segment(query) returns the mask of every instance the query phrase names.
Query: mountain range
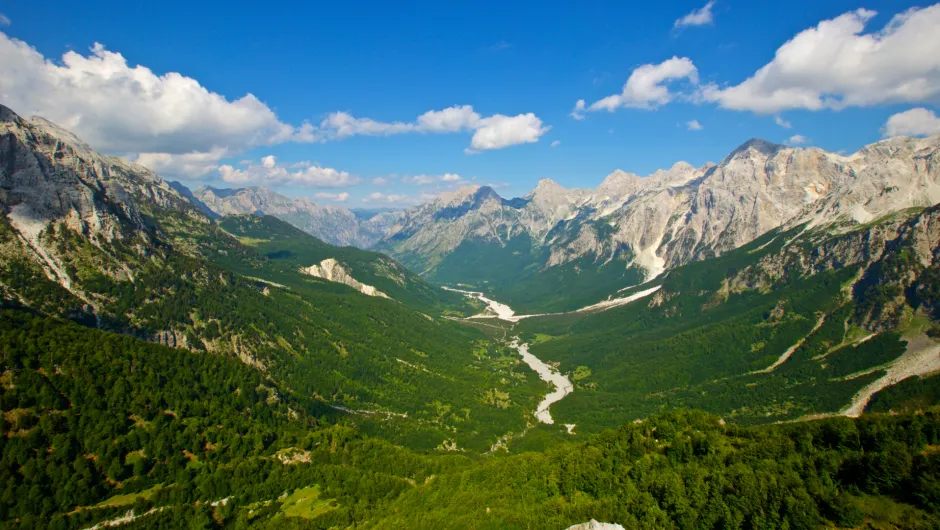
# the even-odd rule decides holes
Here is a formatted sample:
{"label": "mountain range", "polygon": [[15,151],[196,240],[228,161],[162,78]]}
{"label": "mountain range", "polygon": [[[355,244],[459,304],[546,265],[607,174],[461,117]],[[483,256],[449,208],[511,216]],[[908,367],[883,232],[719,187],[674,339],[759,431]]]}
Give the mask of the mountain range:
{"label": "mountain range", "polygon": [[[834,230],[875,221],[900,210],[935,205],[940,199],[940,135],[925,139],[898,137],[869,145],[852,155],[840,155],[813,148],[788,147],[754,139],[740,146],[718,163],[697,168],[682,162],[643,178],[620,170],[611,174],[595,189],[567,189],[545,178],[525,197],[507,200],[488,187],[465,187],[406,211],[374,248],[392,255],[428,279],[448,284],[461,283],[490,292],[499,292],[504,300],[527,310],[570,310],[602,298],[611,292],[656,277],[668,269],[719,255],[749,242],[775,228],[787,226],[829,227]],[[567,285],[566,294],[545,292],[543,285]]]}
{"label": "mountain range", "polygon": [[465,187],[403,212],[355,212],[321,207],[261,188],[189,190],[125,159],[101,155],[69,132],[40,117],[24,118],[0,105],[0,483],[0,521],[11,528],[174,527],[229,528],[563,528],[598,519],[633,528],[731,527],[852,528],[871,522],[905,528],[935,528],[940,520],[940,452],[940,196],[937,189],[939,137],[886,139],[848,156],[751,140],[717,163],[698,168],[682,163],[644,178],[616,171],[594,190],[566,189],[545,179],[526,197],[505,200],[489,187]]}
{"label": "mountain range", "polygon": [[274,216],[330,244],[342,246],[370,247],[382,237],[389,226],[396,221],[400,213],[394,210],[376,211],[361,210],[355,212],[347,208],[318,205],[305,198],[291,198],[263,187],[223,189],[204,186],[192,191],[192,197],[207,210],[219,216],[239,214],[253,214]]}

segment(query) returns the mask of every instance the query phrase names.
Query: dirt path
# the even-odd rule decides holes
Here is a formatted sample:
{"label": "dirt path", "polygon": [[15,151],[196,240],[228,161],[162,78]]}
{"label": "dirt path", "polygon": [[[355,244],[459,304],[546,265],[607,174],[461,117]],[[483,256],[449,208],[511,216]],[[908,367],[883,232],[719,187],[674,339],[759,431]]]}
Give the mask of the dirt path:
{"label": "dirt path", "polygon": [[940,344],[925,335],[920,335],[910,340],[906,352],[888,367],[886,375],[865,386],[854,396],[850,405],[839,414],[853,418],[860,416],[874,395],[881,390],[910,377],[926,374],[940,369]]}
{"label": "dirt path", "polygon": [[826,315],[823,315],[809,333],[789,348],[771,365],[765,369],[749,372],[747,375],[769,373],[784,363],[801,345],[814,333],[819,330],[826,320]]}

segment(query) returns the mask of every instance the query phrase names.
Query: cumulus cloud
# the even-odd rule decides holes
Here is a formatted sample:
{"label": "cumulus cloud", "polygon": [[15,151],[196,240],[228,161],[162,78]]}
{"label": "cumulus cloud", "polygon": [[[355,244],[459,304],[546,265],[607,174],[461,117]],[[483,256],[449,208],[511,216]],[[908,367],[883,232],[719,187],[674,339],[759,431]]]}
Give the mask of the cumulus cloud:
{"label": "cumulus cloud", "polygon": [[686,27],[708,25],[713,23],[713,16],[712,9],[715,3],[715,0],[710,0],[706,5],[699,9],[694,10],[674,22],[674,29],[680,29]]}
{"label": "cumulus cloud", "polygon": [[342,187],[358,183],[359,179],[346,172],[305,162],[302,167],[293,171],[283,165],[277,163],[273,154],[262,158],[260,164],[250,164],[244,169],[239,169],[229,165],[222,165],[218,169],[221,180],[225,182],[237,185],[266,185],[270,186],[285,185],[297,185],[323,188]]}
{"label": "cumulus cloud", "polygon": [[474,131],[468,151],[477,152],[484,150],[499,149],[514,145],[535,142],[551,128],[542,125],[542,121],[532,113],[508,116],[498,114],[488,117],[483,117],[473,110],[473,106],[465,105],[434,111],[429,111],[421,115],[414,122],[382,122],[367,118],[357,118],[345,112],[336,112],[329,115],[320,125],[320,132],[328,138],[342,139],[357,135],[374,136],[385,136],[408,133],[453,133]]}
{"label": "cumulus cloud", "polygon": [[[698,72],[692,61],[684,57],[680,58],[675,56],[658,64],[645,64],[634,69],[625,84],[621,93],[608,96],[587,106],[586,111],[606,110],[611,112],[622,107],[646,109],[654,109],[666,104],[675,99],[678,95],[670,90],[669,83],[677,81],[686,80],[694,84],[698,84]],[[572,114],[576,119],[585,108],[583,100],[579,100]]]}
{"label": "cumulus cloud", "polygon": [[379,186],[383,186],[387,185],[390,181],[390,177],[376,177],[371,180],[371,184]]}
{"label": "cumulus cloud", "polygon": [[940,3],[923,9],[913,8],[894,16],[882,30],[865,33],[865,26],[877,15],[873,10],[859,9],[825,21],[798,34],[778,49],[773,60],[739,85],[723,88],[711,84],[704,88],[702,94],[705,100],[715,102],[724,108],[762,113],[774,113],[789,109],[819,110],[893,103],[934,101],[940,94]]}
{"label": "cumulus cloud", "polygon": [[692,120],[687,122],[686,121],[686,126],[687,130],[694,131],[698,131],[703,129],[704,127],[696,120]]}
{"label": "cumulus cloud", "polygon": [[553,147],[553,148],[558,146],[562,143],[560,142],[562,141],[556,140],[551,143],[551,147]]}
{"label": "cumulus cloud", "polygon": [[418,117],[416,126],[419,131],[428,132],[458,132],[466,130],[471,130],[480,126],[481,119],[480,115],[474,111],[472,106],[467,105],[463,106],[455,106],[439,111],[430,111]]}
{"label": "cumulus cloud", "polygon": [[0,94],[5,105],[22,114],[38,114],[75,133],[95,148],[109,153],[165,153],[172,154],[209,153],[221,147],[234,150],[290,140],[295,132],[294,128],[280,121],[272,110],[251,93],[233,100],[208,90],[196,80],[175,72],[158,75],[143,65],[130,66],[120,53],[109,51],[97,42],[86,56],[71,50],[64,54],[59,64],[47,59],[26,43],[0,33]]}
{"label": "cumulus cloud", "polygon": [[928,136],[936,134],[940,134],[940,117],[937,116],[934,111],[920,107],[892,115],[887,121],[882,130],[885,137],[902,136]]}
{"label": "cumulus cloud", "polygon": [[794,146],[807,144],[811,142],[811,140],[805,136],[798,134],[792,136],[787,140],[787,144]]}
{"label": "cumulus cloud", "polygon": [[480,120],[480,126],[475,131],[471,139],[471,150],[478,151],[504,148],[512,145],[537,142],[541,135],[549,131],[551,127],[543,125],[541,120],[534,113],[528,113],[515,116],[496,115]]}
{"label": "cumulus cloud", "polygon": [[329,200],[337,202],[344,202],[349,199],[350,195],[348,192],[333,193],[325,192],[319,192],[314,194],[314,198],[324,200]]}
{"label": "cumulus cloud", "polygon": [[[318,124],[306,122],[296,126],[284,122],[263,102],[251,93],[232,99],[211,91],[196,80],[176,72],[156,73],[146,66],[130,64],[124,56],[96,43],[85,53],[68,51],[57,60],[45,57],[30,45],[0,32],[0,101],[22,115],[38,114],[73,132],[96,149],[107,153],[124,155],[169,175],[196,178],[211,172],[220,152],[232,156],[251,148],[287,142],[321,142],[359,135],[383,136],[406,133],[450,133],[483,131],[481,138],[497,123],[509,118],[499,115],[484,118],[468,105],[428,111],[411,122],[383,122],[342,112],[331,113]],[[538,127],[517,129],[518,137],[500,136],[500,141],[476,142],[474,149],[494,149],[533,141],[532,132],[539,134],[548,128]],[[513,119],[530,122],[532,114],[522,114]],[[245,178],[249,176],[229,173],[232,178]]]}
{"label": "cumulus cloud", "polygon": [[453,173],[447,173],[437,176],[419,175],[402,177],[402,182],[420,186],[424,186],[439,183],[451,184],[461,182],[464,180],[460,175]]}
{"label": "cumulus cloud", "polygon": [[216,147],[207,152],[201,153],[197,152],[180,154],[158,153],[139,153],[133,161],[150,169],[161,176],[174,177],[190,180],[202,178],[218,169],[220,160],[229,154],[226,148]]}
{"label": "cumulus cloud", "polygon": [[8,26],[12,23],[9,17],[2,13],[0,13],[0,26]]}
{"label": "cumulus cloud", "polygon": [[387,194],[379,192],[373,192],[362,199],[363,202],[368,203],[402,204],[413,204],[416,202],[415,198],[404,194]]}
{"label": "cumulus cloud", "polygon": [[386,123],[367,118],[357,118],[346,112],[333,112],[321,122],[320,129],[331,138],[340,139],[358,135],[373,136],[385,136],[415,131],[414,124],[400,122]]}
{"label": "cumulus cloud", "polygon": [[778,115],[774,117],[775,123],[779,126],[787,129],[791,128],[791,123],[782,118],[782,117]]}
{"label": "cumulus cloud", "polygon": [[435,181],[434,177],[429,176],[425,175],[419,175],[415,176],[406,176],[401,179],[405,183],[419,185],[419,186],[433,184]]}
{"label": "cumulus cloud", "polygon": [[574,108],[570,114],[570,116],[577,120],[585,120],[586,101],[580,98],[576,103]]}

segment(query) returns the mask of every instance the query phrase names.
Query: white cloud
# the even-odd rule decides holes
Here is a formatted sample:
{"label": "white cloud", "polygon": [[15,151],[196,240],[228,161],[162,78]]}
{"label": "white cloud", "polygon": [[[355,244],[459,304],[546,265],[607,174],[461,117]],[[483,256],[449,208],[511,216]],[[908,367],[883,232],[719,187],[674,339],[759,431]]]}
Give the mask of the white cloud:
{"label": "white cloud", "polygon": [[787,144],[795,146],[807,144],[811,142],[811,141],[808,137],[798,134],[792,136],[787,140]]}
{"label": "white cloud", "polygon": [[561,141],[557,140],[556,140],[551,143],[551,147],[556,148],[554,147],[558,147],[561,143]]}
{"label": "white cloud", "polygon": [[859,9],[825,21],[798,34],[778,49],[773,60],[739,85],[724,88],[710,85],[703,89],[703,98],[728,109],[770,113],[791,109],[819,110],[893,103],[933,101],[940,97],[940,14],[940,3],[923,9],[913,8],[896,15],[881,31],[864,33],[866,24],[876,15],[874,11]]}
{"label": "white cloud", "polygon": [[706,5],[699,9],[695,10],[676,20],[673,27],[677,29],[684,27],[708,25],[713,23],[713,16],[712,9],[715,3],[715,0],[710,0]]}
{"label": "white cloud", "polygon": [[[22,115],[38,114],[73,132],[97,150],[135,158],[143,152],[149,155],[142,158],[167,167],[182,163],[160,155],[209,156],[220,148],[233,155],[251,148],[287,142],[319,142],[359,135],[382,136],[407,133],[449,133],[478,131],[506,117],[499,115],[482,117],[467,105],[426,112],[411,122],[382,122],[367,118],[358,118],[346,112],[332,112],[318,125],[305,122],[297,127],[281,121],[271,108],[251,93],[231,100],[202,86],[196,79],[174,72],[159,75],[143,65],[130,65],[124,56],[97,43],[85,54],[69,51],[58,61],[48,59],[26,43],[0,32],[0,101]],[[523,134],[517,141],[480,145],[474,149],[497,148],[533,140]],[[516,119],[527,120],[531,114],[520,114]]]}
{"label": "white cloud", "polygon": [[406,176],[401,179],[405,183],[419,185],[417,186],[427,185],[431,184],[435,182],[435,178],[430,176],[424,175],[419,175],[415,176]]}
{"label": "white cloud", "polygon": [[351,195],[347,192],[334,193],[322,192],[314,194],[314,198],[324,200],[329,200],[337,202],[345,202]]}
{"label": "white cloud", "polygon": [[887,121],[882,130],[885,137],[890,137],[902,135],[907,136],[928,136],[936,134],[940,134],[940,117],[937,116],[934,111],[923,108],[915,108],[903,112],[892,115]]}
{"label": "white cloud", "polygon": [[143,65],[130,66],[122,54],[106,50],[103,45],[96,43],[87,56],[70,50],[63,55],[60,63],[48,60],[28,44],[0,33],[0,97],[4,104],[21,114],[38,114],[73,132],[95,148],[110,153],[167,153],[176,155],[211,152],[220,148],[236,151],[255,146],[291,140],[295,132],[294,128],[280,121],[272,110],[251,93],[233,100],[208,90],[195,80],[175,72],[158,75]]}
{"label": "white cloud", "polygon": [[472,106],[468,105],[451,107],[440,111],[429,111],[417,118],[417,130],[427,132],[458,132],[466,130],[471,130],[479,127],[481,120],[480,115],[474,111]]}
{"label": "white cloud", "polygon": [[686,123],[687,130],[694,131],[698,131],[703,129],[704,127],[696,120],[692,120],[687,122]]}
{"label": "white cloud", "polygon": [[436,183],[446,183],[450,184],[464,181],[460,175],[452,173],[445,173],[445,174],[438,176],[419,175],[402,177],[402,182],[420,186],[424,186]]}
{"label": "white cloud", "polygon": [[2,13],[0,13],[0,26],[7,26],[11,25],[11,21],[9,17]]}
{"label": "white cloud", "polygon": [[356,184],[360,180],[347,172],[308,163],[295,171],[291,171],[286,167],[277,163],[273,155],[262,157],[260,165],[250,165],[244,169],[237,169],[230,165],[223,165],[218,168],[221,179],[225,182],[238,185],[297,185],[322,188],[341,187]]}
{"label": "white cloud", "polygon": [[496,115],[480,120],[480,126],[475,131],[471,140],[471,150],[478,151],[504,148],[512,145],[537,142],[541,135],[549,131],[551,127],[543,125],[541,120],[534,113],[528,113],[515,116]]}
{"label": "white cloud", "polygon": [[581,99],[576,102],[576,104],[574,108],[570,114],[570,116],[579,121],[585,119],[584,113],[586,109],[586,105],[585,100]]}
{"label": "white cloud", "polygon": [[787,129],[791,128],[791,123],[782,118],[782,117],[778,115],[774,117],[775,123],[779,126]]}
{"label": "white cloud", "polygon": [[414,124],[400,122],[388,123],[380,122],[367,118],[356,118],[347,112],[334,112],[321,122],[320,129],[332,138],[341,139],[357,135],[374,136],[385,136],[415,131]]}
{"label": "white cloud", "polygon": [[[623,88],[622,93],[609,96],[595,102],[587,107],[588,111],[606,110],[612,112],[617,109],[624,107],[646,109],[654,109],[668,103],[677,97],[676,93],[672,92],[667,84],[674,81],[687,80],[693,84],[698,84],[698,72],[692,61],[687,58],[674,57],[659,64],[646,64],[634,69]],[[584,109],[584,105],[579,101],[572,115],[579,119],[576,115],[579,111]]]}
{"label": "white cloud", "polygon": [[379,186],[383,186],[387,185],[390,181],[390,178],[386,177],[376,177],[371,180],[372,184],[375,185]]}
{"label": "white cloud", "polygon": [[156,153],[139,153],[133,161],[150,169],[162,177],[172,177],[192,180],[201,178],[217,170],[219,161],[229,154],[225,148],[214,148],[208,152],[202,153],[197,152],[182,154]]}
{"label": "white cloud", "polygon": [[362,202],[367,203],[405,204],[413,204],[417,202],[415,198],[404,194],[386,194],[379,192],[374,192],[362,199]]}
{"label": "white cloud", "polygon": [[472,106],[464,105],[424,113],[413,122],[382,122],[367,118],[357,118],[345,112],[336,112],[329,115],[320,125],[320,131],[328,138],[342,139],[357,135],[376,136],[385,136],[408,133],[452,133],[474,131],[469,151],[475,152],[493,149],[499,149],[513,145],[536,142],[541,135],[548,131],[550,127],[543,127],[541,120],[532,113],[522,114],[510,117],[499,114],[484,118],[474,111]]}

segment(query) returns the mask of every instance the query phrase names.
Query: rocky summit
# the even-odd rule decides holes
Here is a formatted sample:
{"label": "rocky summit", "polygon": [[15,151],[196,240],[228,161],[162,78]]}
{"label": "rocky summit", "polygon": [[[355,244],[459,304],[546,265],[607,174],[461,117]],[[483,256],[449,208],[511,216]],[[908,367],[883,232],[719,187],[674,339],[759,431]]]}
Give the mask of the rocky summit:
{"label": "rocky summit", "polygon": [[[940,200],[940,135],[924,139],[898,137],[872,144],[849,156],[812,148],[789,147],[757,139],[747,141],[719,162],[697,168],[682,162],[644,177],[621,171],[613,172],[596,189],[567,189],[545,178],[527,196],[506,201],[489,187],[466,187],[406,211],[377,246],[431,278],[449,281],[456,266],[462,248],[484,246],[497,255],[505,249],[527,256],[527,275],[538,276],[575,262],[580,270],[611,265],[638,272],[619,287],[652,279],[670,268],[719,255],[747,243],[777,227],[803,225],[834,230],[866,223],[909,209],[930,206]],[[481,284],[499,285],[501,271],[493,267],[474,278]]]}
{"label": "rocky summit", "polygon": [[399,214],[395,211],[379,212],[363,218],[347,208],[319,205],[305,198],[291,198],[264,187],[221,189],[204,186],[192,191],[193,196],[210,210],[218,215],[248,214],[271,215],[291,224],[324,241],[335,245],[368,248],[381,239],[387,229],[397,218]]}

